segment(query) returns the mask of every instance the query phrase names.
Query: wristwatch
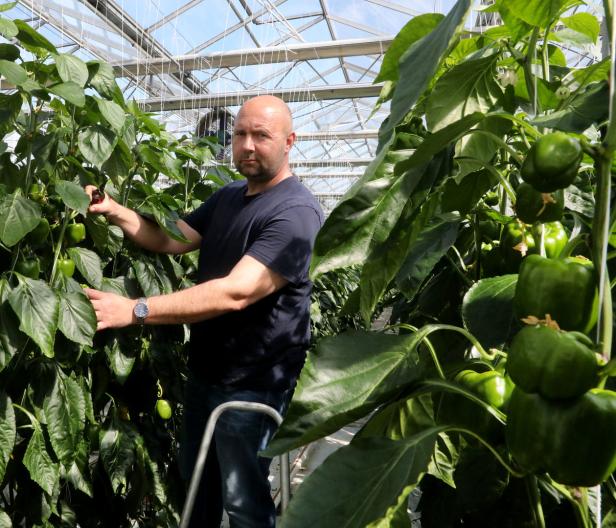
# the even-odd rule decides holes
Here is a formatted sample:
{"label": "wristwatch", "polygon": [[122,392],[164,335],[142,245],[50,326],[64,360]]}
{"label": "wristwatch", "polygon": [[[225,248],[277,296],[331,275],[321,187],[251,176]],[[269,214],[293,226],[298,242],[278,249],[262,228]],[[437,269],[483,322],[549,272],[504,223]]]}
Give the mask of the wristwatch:
{"label": "wristwatch", "polygon": [[144,297],[140,297],[137,301],[133,309],[133,312],[139,324],[144,324],[146,319],[149,314],[149,309],[147,305],[147,299]]}

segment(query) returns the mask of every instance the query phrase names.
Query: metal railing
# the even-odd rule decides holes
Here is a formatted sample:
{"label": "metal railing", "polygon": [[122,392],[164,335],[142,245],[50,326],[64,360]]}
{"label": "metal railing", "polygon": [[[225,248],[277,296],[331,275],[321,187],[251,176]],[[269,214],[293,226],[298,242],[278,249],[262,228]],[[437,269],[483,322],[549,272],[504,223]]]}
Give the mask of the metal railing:
{"label": "metal railing", "polygon": [[[276,410],[265,404],[253,402],[237,401],[231,401],[222,404],[215,408],[209,418],[204,432],[195,467],[191,479],[187,496],[182,513],[180,528],[187,528],[194,505],[205,463],[218,418],[226,411],[231,409],[261,412],[269,416],[279,425],[282,421],[282,417]],[[284,512],[288,505],[290,498],[290,466],[288,452],[279,456],[280,467],[281,509]]]}

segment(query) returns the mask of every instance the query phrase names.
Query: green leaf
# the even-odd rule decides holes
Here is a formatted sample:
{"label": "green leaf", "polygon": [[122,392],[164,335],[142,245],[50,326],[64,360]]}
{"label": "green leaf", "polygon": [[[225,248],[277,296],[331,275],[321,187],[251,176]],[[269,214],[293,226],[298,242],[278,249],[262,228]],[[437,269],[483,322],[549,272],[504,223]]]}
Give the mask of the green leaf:
{"label": "green leaf", "polygon": [[481,112],[486,113],[491,110],[502,96],[503,92],[495,78],[495,68],[500,58],[500,54],[496,53],[489,56],[463,62],[455,66],[438,79],[429,97],[425,115],[429,129],[436,131],[474,112]]}
{"label": "green leaf", "polygon": [[89,74],[86,64],[76,56],[67,54],[61,54],[56,56],[56,66],[59,76],[65,83],[72,82],[83,88],[88,80]]}
{"label": "green leaf", "polygon": [[91,483],[91,478],[89,474],[89,452],[87,444],[82,439],[78,445],[74,455],[74,459],[67,473],[66,478],[72,485],[76,489],[81,491],[93,499],[93,487]]}
{"label": "green leaf", "polygon": [[0,509],[0,528],[13,528],[13,526],[12,522],[10,518],[6,512]]}
{"label": "green leaf", "polygon": [[321,340],[314,351],[310,353],[300,376],[297,388],[285,419],[266,451],[269,456],[284,452],[305,444],[338,430],[342,426],[363,416],[391,397],[421,378],[424,372],[415,349],[425,335],[423,328],[419,333],[403,336],[357,331],[350,331],[335,337],[328,337]]}
{"label": "green leaf", "polygon": [[27,338],[23,333],[18,330],[19,322],[9,305],[8,298],[10,287],[7,279],[0,279],[0,371],[3,370],[13,357],[24,345]]}
{"label": "green leaf", "polygon": [[102,429],[99,436],[100,446],[100,452],[104,468],[109,476],[114,493],[125,493],[127,490],[128,475],[135,459],[135,445],[138,438],[138,433],[132,428],[130,424],[114,417],[111,424],[106,429]]}
{"label": "green leaf", "polygon": [[379,519],[398,498],[406,486],[415,486],[427,468],[437,435],[441,429],[433,428],[422,432],[406,440],[396,441],[380,438],[361,439],[339,449],[327,458],[299,487],[282,519],[281,528],[311,528],[317,526],[321,528],[347,528],[363,526]]}
{"label": "green leaf", "polygon": [[121,106],[112,101],[96,98],[96,100],[99,110],[103,116],[111,126],[116,133],[121,133],[126,121],[126,116],[124,111]]}
{"label": "green leaf", "polygon": [[34,202],[25,198],[19,194],[15,193],[6,196],[0,203],[0,239],[7,247],[12,247],[39,224],[41,217],[41,211],[38,205]]}
{"label": "green leaf", "polygon": [[112,153],[107,161],[103,165],[102,169],[109,176],[116,186],[120,186],[119,179],[127,177],[134,162],[134,158],[132,154],[124,140],[119,139]]}
{"label": "green leaf", "polygon": [[510,11],[516,16],[531,25],[543,28],[547,26],[560,16],[559,15],[574,5],[579,5],[583,2],[576,0],[507,0],[506,4]]}
{"label": "green leaf", "polygon": [[95,288],[100,289],[103,277],[102,272],[102,264],[99,256],[94,251],[80,247],[74,247],[67,250],[71,258],[75,263],[78,270],[88,283]]}
{"label": "green leaf", "polygon": [[[561,20],[567,27],[574,31],[587,37],[589,43],[596,44],[600,31],[600,24],[596,17],[589,13],[581,12],[568,17],[562,17]],[[555,36],[559,36],[557,32]]]}
{"label": "green leaf", "polygon": [[99,253],[103,254],[106,251],[113,255],[117,254],[122,247],[124,236],[122,231],[119,227],[109,224],[102,215],[88,215],[84,221],[86,225],[88,233],[92,239]]}
{"label": "green leaf", "polygon": [[14,123],[20,112],[22,104],[22,96],[18,91],[15,94],[9,95],[0,94],[0,137],[14,130]]}
{"label": "green leaf", "polygon": [[380,71],[378,75],[374,80],[375,83],[382,82],[388,80],[394,81],[398,80],[398,63],[402,55],[416,42],[431,32],[444,17],[442,14],[434,13],[427,13],[413,18],[399,31],[384,55]]}
{"label": "green leaf", "polygon": [[[466,175],[459,185],[454,179],[448,180],[444,187],[442,198],[442,208],[444,212],[457,211],[463,215],[468,214],[477,204],[483,195],[496,184],[494,177],[486,170],[480,170]],[[481,162],[475,165],[481,165]]]}
{"label": "green leaf", "polygon": [[105,352],[111,369],[119,383],[122,384],[126,381],[131,372],[136,360],[134,347],[134,343],[128,343],[127,347],[123,341],[116,337],[115,337],[110,344],[105,346]]}
{"label": "green leaf", "polygon": [[4,18],[0,18],[0,34],[9,39],[17,36],[19,32],[17,25],[11,20]]}
{"label": "green leaf", "polygon": [[24,465],[28,470],[31,477],[48,495],[52,494],[55,486],[60,476],[59,465],[53,462],[46,448],[43,433],[38,424],[35,428],[24,455],[23,460]]}
{"label": "green leaf", "polygon": [[447,252],[456,240],[461,219],[457,214],[436,215],[421,232],[412,245],[396,277],[396,284],[408,299],[412,299],[418,290],[421,284],[431,272],[434,267]]}
{"label": "green leaf", "polygon": [[59,195],[66,206],[77,211],[85,216],[90,203],[90,198],[83,188],[79,185],[70,181],[62,180],[58,180],[55,185],[55,189],[58,195]]}
{"label": "green leaf", "polygon": [[385,231],[387,227],[386,223],[381,223],[375,233],[382,233],[378,239],[375,235],[371,241],[370,252],[361,273],[360,284],[360,310],[365,322],[369,323],[375,307],[390,283],[395,277],[420,232],[436,212],[439,202],[439,196],[435,194],[430,195],[435,182],[446,176],[451,171],[451,149],[446,149],[439,155],[435,156],[431,162],[425,166],[413,167],[402,176],[401,180],[408,194],[402,212],[389,233]]}
{"label": "green leaf", "polygon": [[481,113],[477,112],[466,116],[458,121],[453,123],[434,133],[428,135],[409,158],[396,164],[395,170],[395,174],[401,174],[414,167],[430,161],[436,154],[453,142],[456,141],[470,130],[484,121],[487,118]]}
{"label": "green leaf", "polygon": [[398,400],[373,414],[365,426],[357,433],[356,438],[373,437],[385,437],[395,441],[408,438],[420,432],[435,426],[432,398],[432,394],[421,394],[421,395],[406,399]]}
{"label": "green leaf", "polygon": [[19,329],[30,337],[40,348],[44,355],[50,358],[54,356],[53,344],[58,323],[60,302],[56,293],[43,281],[19,277],[19,285],[10,292],[8,299],[10,304],[20,321]]}
{"label": "green leaf", "polygon": [[489,115],[482,121],[468,134],[462,137],[460,141],[456,144],[456,161],[460,170],[455,177],[456,182],[460,183],[463,178],[467,175],[478,170],[477,162],[472,162],[468,163],[464,158],[471,158],[482,161],[485,164],[491,163],[503,145],[501,141],[511,129],[511,122],[500,117]]}
{"label": "green leaf", "polygon": [[47,423],[47,428],[52,447],[58,458],[67,469],[73,464],[77,446],[85,425],[85,400],[80,385],[73,379],[68,377],[58,369],[55,376],[55,380],[50,393],[45,398],[43,406]]}
{"label": "green leaf", "polygon": [[38,52],[45,50],[53,53],[57,53],[55,46],[48,40],[25,22],[21,20],[13,20],[14,23],[18,29],[17,38],[25,48],[31,51]]}
{"label": "green leaf", "polygon": [[68,292],[64,293],[60,293],[60,312],[58,324],[58,329],[69,339],[74,342],[84,345],[92,346],[92,340],[96,331],[97,321],[95,313],[91,303],[84,294],[75,292]]}
{"label": "green leaf", "polygon": [[0,393],[0,481],[3,480],[7,466],[15,445],[16,435],[16,424],[14,411],[10,397],[3,390]]}
{"label": "green leaf", "polygon": [[480,342],[484,348],[501,347],[505,343],[509,336],[514,323],[513,304],[517,275],[505,275],[481,280],[471,287],[464,297],[462,308],[462,316],[465,326]]}
{"label": "green leaf", "polygon": [[551,128],[568,132],[574,132],[581,133],[594,123],[599,123],[605,120],[608,115],[608,108],[605,103],[609,97],[609,88],[607,83],[597,83],[592,85],[584,92],[577,95],[564,109],[542,116],[535,118],[531,123],[537,126]]}
{"label": "green leaf", "polygon": [[86,159],[93,165],[100,168],[106,160],[110,157],[112,153],[118,138],[113,132],[99,125],[95,125],[81,130],[78,135],[78,144],[81,152]]}
{"label": "green leaf", "polygon": [[85,96],[84,89],[76,83],[72,81],[60,83],[48,87],[49,92],[62,98],[78,107],[83,107],[85,104]]}
{"label": "green leaf", "polygon": [[379,133],[380,143],[385,143],[392,133],[394,128],[400,123],[415,104],[428,85],[443,58],[463,27],[472,3],[470,0],[458,0],[448,14],[433,31],[406,52],[400,60],[399,66],[400,78],[395,90],[391,104],[391,114],[383,124]]}
{"label": "green leaf", "polygon": [[9,61],[14,61],[20,58],[20,53],[19,48],[11,44],[0,44],[0,58]]}
{"label": "green leaf", "polygon": [[19,2],[18,1],[14,1],[12,2],[8,2],[0,5],[0,12],[5,12],[11,9],[16,6]]}
{"label": "green leaf", "polygon": [[609,77],[610,65],[610,60],[607,58],[599,62],[594,63],[587,67],[573,70],[572,74],[577,83],[581,86],[585,86],[591,83],[602,81],[607,81]]}
{"label": "green leaf", "polygon": [[109,63],[92,61],[88,63],[88,68],[91,76],[89,83],[93,88],[97,90],[100,95],[109,99],[113,98],[118,87],[116,82],[113,68]]}
{"label": "green leaf", "polygon": [[383,148],[366,170],[363,176],[358,180],[328,217],[316,240],[312,263],[312,272],[314,277],[333,269],[360,263],[366,258],[370,242],[383,221],[395,222],[403,207],[407,196],[401,178],[395,179],[393,175],[395,163],[407,157],[410,151],[388,151]]}
{"label": "green leaf", "polygon": [[19,65],[9,60],[0,59],[0,74],[5,77],[8,82],[13,84],[16,86],[20,86],[28,80],[28,76],[26,70]]}
{"label": "green leaf", "polygon": [[366,526],[366,528],[413,528],[411,522],[408,510],[409,495],[413,490],[413,486],[406,486],[400,494],[395,504],[387,509],[384,516]]}

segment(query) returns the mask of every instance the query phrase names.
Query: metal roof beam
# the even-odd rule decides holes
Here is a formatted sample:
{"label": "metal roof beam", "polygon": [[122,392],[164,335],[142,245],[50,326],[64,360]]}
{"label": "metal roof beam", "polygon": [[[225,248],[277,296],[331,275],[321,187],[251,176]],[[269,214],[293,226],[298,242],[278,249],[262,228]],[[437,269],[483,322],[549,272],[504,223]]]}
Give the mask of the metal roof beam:
{"label": "metal roof beam", "polygon": [[294,173],[300,180],[323,179],[357,179],[363,175],[363,172],[359,173],[347,172],[334,172],[332,173]]}
{"label": "metal roof beam", "polygon": [[152,98],[138,101],[139,105],[147,111],[157,112],[181,110],[193,110],[197,108],[210,108],[224,106],[238,106],[250,98],[260,95],[274,95],[286,102],[295,102],[313,100],[344,99],[371,97],[378,97],[383,84],[358,83],[349,85],[335,85],[295,88],[272,90],[250,90],[217,94],[201,94],[176,97]]}
{"label": "metal roof beam", "polygon": [[200,55],[190,55],[167,58],[145,59],[113,65],[117,76],[124,76],[128,74],[142,75],[146,74],[169,73],[265,64],[355,56],[382,54],[386,51],[393,40],[392,36],[379,38],[354,39],[313,43],[302,43],[283,47],[278,46],[244,49],[222,52],[216,52]]}
{"label": "metal roof beam", "polygon": [[373,160],[372,158],[332,158],[330,159],[314,159],[294,160],[290,160],[290,166],[295,167],[301,166],[301,167],[342,166],[365,166],[370,164]]}
{"label": "metal roof beam", "polygon": [[366,139],[378,138],[378,130],[370,129],[371,130],[351,130],[345,131],[325,130],[310,132],[297,132],[296,136],[297,141],[328,141]]}

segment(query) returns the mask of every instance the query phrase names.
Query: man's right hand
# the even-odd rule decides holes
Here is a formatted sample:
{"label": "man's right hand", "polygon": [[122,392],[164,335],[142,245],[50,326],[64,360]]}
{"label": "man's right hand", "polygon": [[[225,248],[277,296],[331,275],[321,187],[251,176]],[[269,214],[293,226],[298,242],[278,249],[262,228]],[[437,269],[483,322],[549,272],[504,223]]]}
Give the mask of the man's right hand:
{"label": "man's right hand", "polygon": [[[101,214],[108,215],[112,210],[114,203],[108,194],[103,192],[99,191],[97,187],[93,185],[88,185],[85,187],[85,191],[90,198],[90,205],[87,211],[93,214]],[[99,200],[92,199],[94,194]],[[100,199],[101,197],[102,194],[102,200]]]}

